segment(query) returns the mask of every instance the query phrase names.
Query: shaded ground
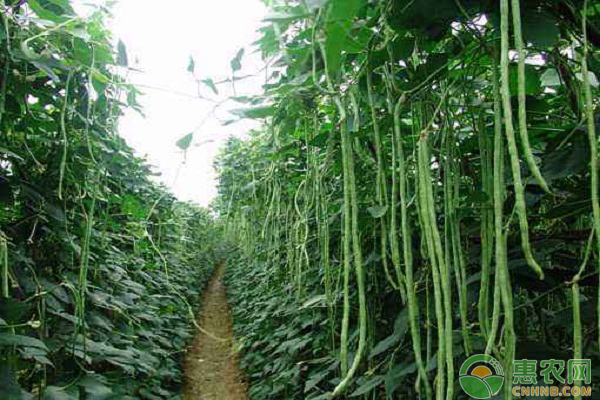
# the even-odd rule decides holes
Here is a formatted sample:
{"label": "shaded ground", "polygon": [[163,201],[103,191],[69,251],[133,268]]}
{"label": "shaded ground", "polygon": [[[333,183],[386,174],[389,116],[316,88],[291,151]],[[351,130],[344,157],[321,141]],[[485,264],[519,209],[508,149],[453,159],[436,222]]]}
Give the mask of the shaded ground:
{"label": "shaded ground", "polygon": [[225,288],[222,282],[222,276],[225,268],[224,264],[219,266],[203,294],[202,309],[197,319],[198,324],[205,332],[198,331],[197,335],[187,354],[185,365],[185,382],[183,400],[247,400],[246,389],[242,374],[239,368],[237,356],[234,349],[231,312],[227,303]]}

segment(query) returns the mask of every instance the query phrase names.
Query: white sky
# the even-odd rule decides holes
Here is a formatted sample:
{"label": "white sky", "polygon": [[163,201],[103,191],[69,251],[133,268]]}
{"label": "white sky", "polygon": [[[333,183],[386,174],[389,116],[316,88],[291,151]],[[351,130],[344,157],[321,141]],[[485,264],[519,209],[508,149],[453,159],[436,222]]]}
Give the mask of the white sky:
{"label": "white sky", "polygon": [[[180,200],[191,200],[207,206],[216,194],[216,176],[213,166],[214,159],[225,140],[231,135],[241,136],[259,124],[247,120],[224,126],[220,122],[233,118],[226,110],[233,108],[245,108],[244,104],[231,102],[220,108],[196,131],[193,144],[188,151],[186,164],[179,168],[184,158],[183,152],[176,147],[176,141],[199,126],[215,106],[210,102],[196,98],[197,86],[195,79],[187,70],[190,54],[195,60],[195,74],[197,79],[212,77],[216,82],[230,76],[230,61],[242,46],[246,50],[238,76],[256,73],[263,68],[263,63],[250,44],[259,37],[256,31],[267,11],[261,0],[173,0],[166,2],[155,0],[119,0],[113,8],[114,18],[109,25],[116,39],[122,39],[128,50],[129,65],[144,72],[130,72],[128,78],[131,83],[165,89],[161,90],[139,87],[145,94],[137,100],[143,107],[146,119],[134,111],[129,111],[120,120],[120,133],[139,155],[146,155],[149,161],[162,174],[158,179],[168,185]],[[236,83],[237,95],[260,94],[265,72],[252,79]],[[201,95],[220,101],[232,94],[230,84],[223,84],[218,87],[220,95],[216,96],[205,86],[201,85]],[[84,12],[80,4],[95,2],[88,0],[74,0],[76,8]],[[185,96],[169,92],[190,94]]]}

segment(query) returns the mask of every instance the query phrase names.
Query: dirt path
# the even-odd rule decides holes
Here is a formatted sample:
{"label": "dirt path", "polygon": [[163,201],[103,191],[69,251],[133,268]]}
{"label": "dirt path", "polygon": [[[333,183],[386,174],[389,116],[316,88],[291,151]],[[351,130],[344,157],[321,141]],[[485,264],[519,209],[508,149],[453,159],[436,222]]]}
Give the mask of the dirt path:
{"label": "dirt path", "polygon": [[188,351],[185,364],[185,382],[183,400],[247,400],[246,389],[238,363],[237,357],[233,347],[232,317],[226,298],[225,288],[222,282],[222,278],[225,267],[223,263],[215,272],[203,295],[202,310],[197,318],[198,325],[209,334],[199,331],[192,345]]}

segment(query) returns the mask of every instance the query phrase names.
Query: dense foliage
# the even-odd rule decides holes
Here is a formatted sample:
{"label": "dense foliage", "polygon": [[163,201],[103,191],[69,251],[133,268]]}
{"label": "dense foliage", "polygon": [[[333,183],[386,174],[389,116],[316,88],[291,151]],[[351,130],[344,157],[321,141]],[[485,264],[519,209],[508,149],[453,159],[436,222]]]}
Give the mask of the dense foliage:
{"label": "dense foliage", "polygon": [[181,358],[194,330],[192,323],[201,288],[210,274],[217,256],[215,228],[209,212],[176,200],[166,189],[150,181],[151,170],[144,160],[136,157],[117,133],[117,120],[125,107],[139,107],[135,101],[138,92],[121,78],[127,67],[127,52],[122,42],[113,50],[112,39],[102,23],[107,11],[100,8],[86,21],[75,15],[68,0],[0,1],[0,264],[1,289],[0,312],[0,399],[176,399],[182,385]]}
{"label": "dense foliage", "polygon": [[[220,195],[217,206],[240,250],[229,263],[228,280],[243,357],[241,362],[251,381],[250,395],[255,399],[323,399],[338,396],[357,398],[466,398],[458,385],[458,369],[468,354],[489,352],[505,365],[506,382],[512,382],[512,360],[591,358],[595,380],[598,375],[598,268],[600,264],[600,215],[596,126],[600,33],[600,2],[579,0],[392,0],[274,1],[257,47],[271,64],[263,97],[239,98],[250,106],[235,113],[251,118],[267,118],[263,128],[245,140],[231,139],[219,159]],[[500,397],[511,398],[509,383]]]}

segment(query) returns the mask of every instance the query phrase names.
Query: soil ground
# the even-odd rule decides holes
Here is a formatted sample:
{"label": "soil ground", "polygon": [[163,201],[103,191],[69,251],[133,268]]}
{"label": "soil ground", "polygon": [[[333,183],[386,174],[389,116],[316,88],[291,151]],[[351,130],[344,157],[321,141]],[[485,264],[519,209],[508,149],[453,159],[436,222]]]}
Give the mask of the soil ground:
{"label": "soil ground", "polygon": [[183,400],[247,400],[246,387],[238,362],[237,354],[235,351],[231,312],[226,297],[226,291],[222,281],[225,265],[223,264],[217,268],[203,295],[201,311],[197,318],[197,322],[203,331],[199,330],[192,345],[188,350],[185,365],[185,380]]}

